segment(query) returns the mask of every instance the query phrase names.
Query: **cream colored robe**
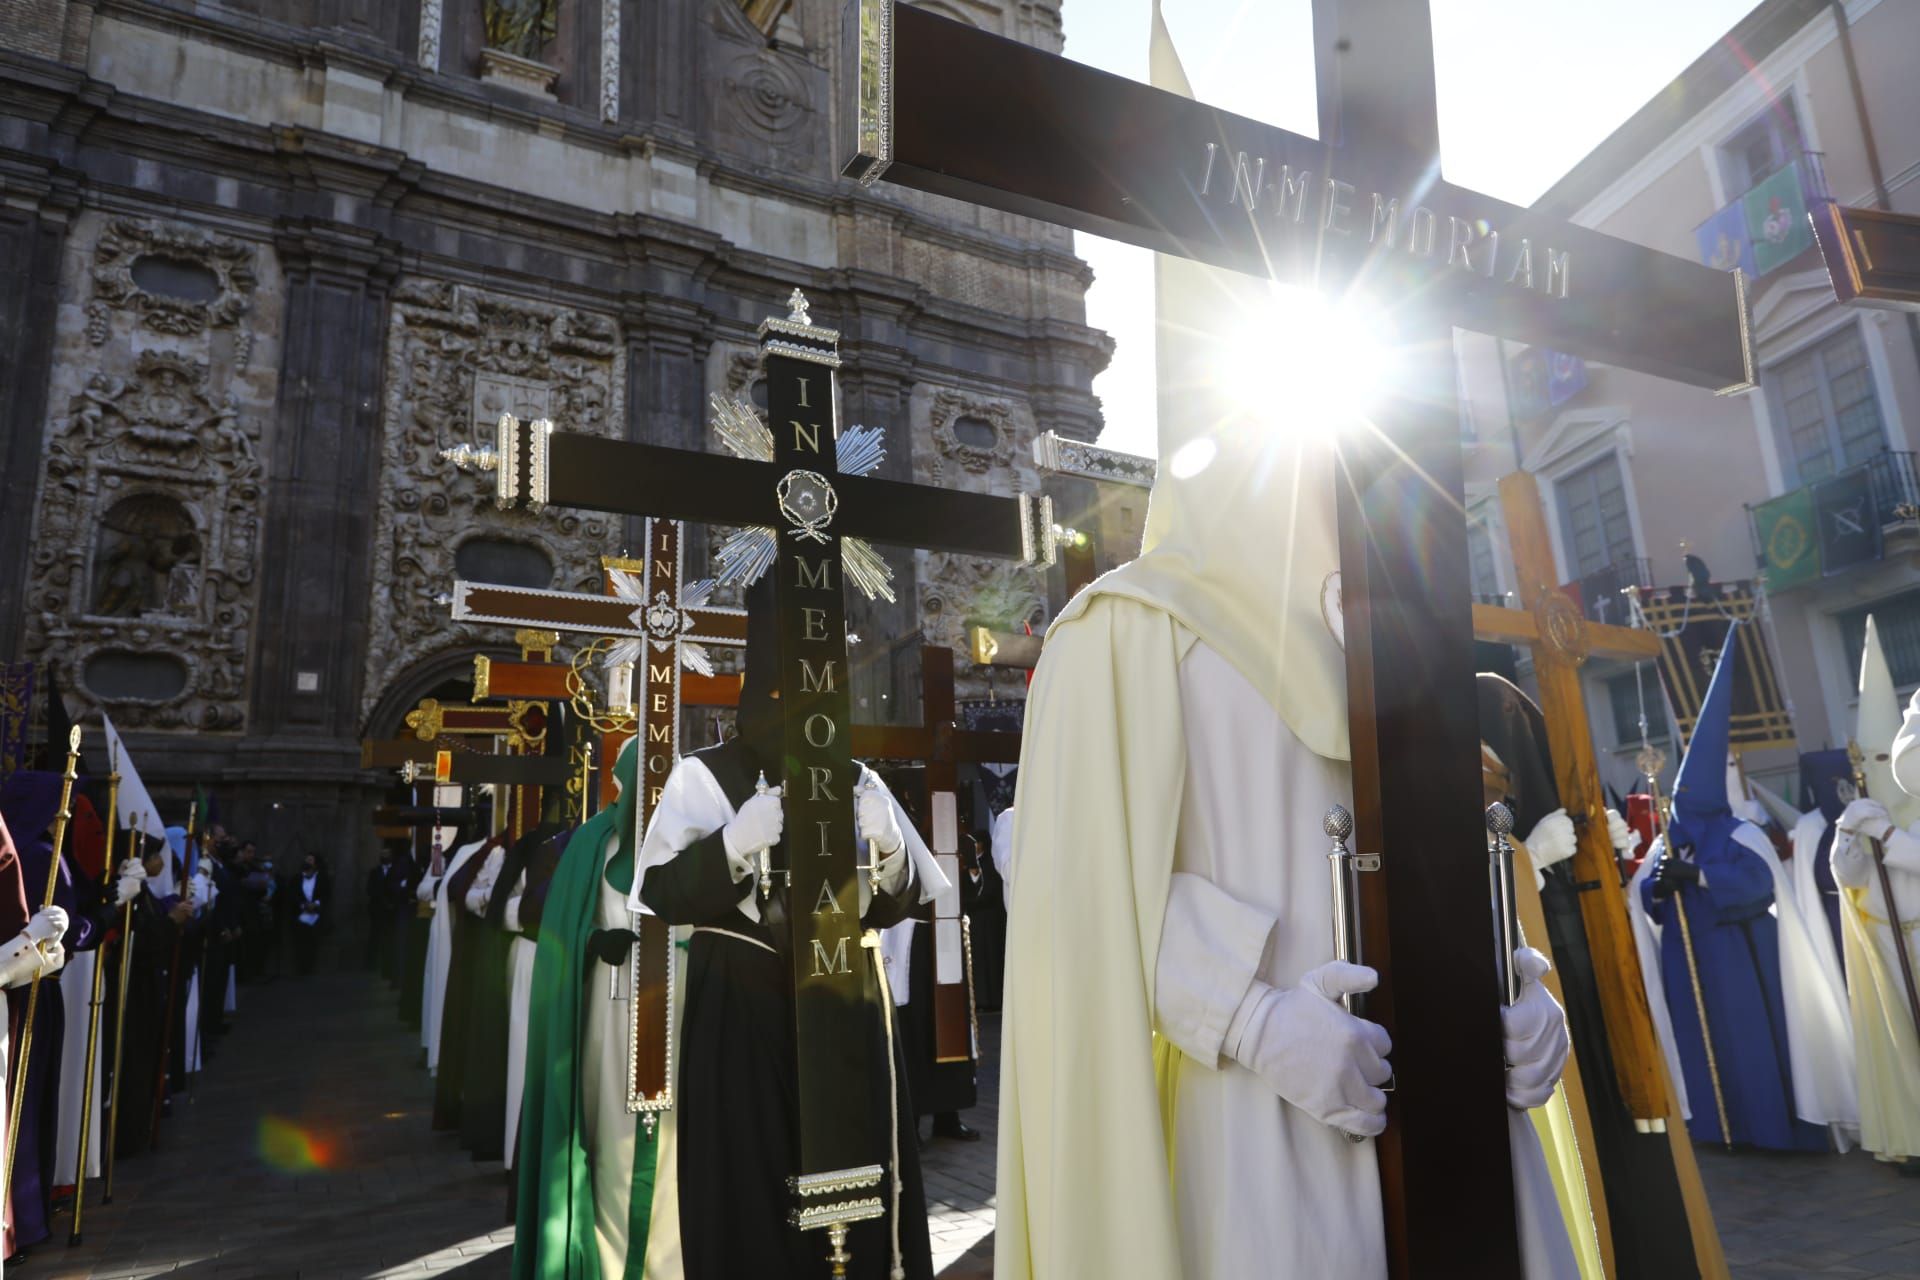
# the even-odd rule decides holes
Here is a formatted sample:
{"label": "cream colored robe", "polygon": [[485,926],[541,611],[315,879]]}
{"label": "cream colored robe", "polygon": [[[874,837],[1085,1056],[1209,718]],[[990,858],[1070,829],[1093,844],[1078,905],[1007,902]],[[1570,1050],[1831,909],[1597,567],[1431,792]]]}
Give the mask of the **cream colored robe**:
{"label": "cream colored robe", "polygon": [[[1880,879],[1866,840],[1837,837],[1832,864],[1835,879],[1842,889],[1842,926],[1858,1088],[1860,1145],[1884,1159],[1920,1157],[1920,1036],[1913,1023]],[[1909,958],[1920,970],[1920,837],[1898,830],[1885,843],[1887,877],[1903,919]]]}
{"label": "cream colored robe", "polygon": [[[1001,1280],[1087,1276],[1383,1278],[1387,1271],[1374,1145],[1356,1144],[1293,1108],[1220,1050],[1227,1026],[1252,977],[1284,988],[1333,955],[1321,817],[1332,802],[1351,803],[1348,766],[1308,750],[1244,677],[1166,612],[1102,594],[1078,599],[1053,630],[1029,701],[1013,845],[1026,852],[1011,918],[1004,1026],[995,1275]],[[1508,1112],[1529,1277],[1578,1275],[1537,1139],[1524,1114]]]}
{"label": "cream colored robe", "polygon": [[438,877],[429,876],[423,879],[416,893],[420,900],[434,903],[434,913],[430,925],[422,995],[422,1041],[427,1053],[427,1066],[430,1073],[437,1069],[442,1021],[450,962],[452,921],[446,886],[453,876],[486,840],[480,840],[461,847],[446,859],[444,873]]}

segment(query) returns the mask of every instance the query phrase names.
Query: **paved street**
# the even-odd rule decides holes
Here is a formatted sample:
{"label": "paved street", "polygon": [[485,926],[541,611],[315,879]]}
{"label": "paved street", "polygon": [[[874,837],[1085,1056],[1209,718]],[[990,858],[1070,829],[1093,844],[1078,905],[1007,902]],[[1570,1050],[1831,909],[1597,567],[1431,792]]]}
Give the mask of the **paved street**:
{"label": "paved street", "polygon": [[[196,1098],[164,1126],[162,1151],[121,1165],[113,1206],[90,1204],[83,1247],[67,1249],[63,1217],[58,1240],[7,1271],[11,1280],[120,1280],[146,1276],[418,1279],[429,1276],[478,1280],[506,1275],[511,1239],[501,1167],[471,1162],[451,1138],[428,1131],[429,1086],[411,1034],[399,1027],[387,988],[357,974],[246,988],[233,1033],[212,1062]],[[1900,1179],[1868,1159],[1737,1155],[1701,1149],[1700,1159],[1736,1278],[1833,1276],[1869,1280],[1920,1280],[1920,1181]],[[996,1069],[983,1075],[981,1104],[966,1117],[984,1135],[980,1144],[934,1143],[923,1154],[938,1269],[948,1280],[977,1280],[991,1275]],[[998,1019],[984,1018],[981,1031],[991,1057],[997,1058]]]}

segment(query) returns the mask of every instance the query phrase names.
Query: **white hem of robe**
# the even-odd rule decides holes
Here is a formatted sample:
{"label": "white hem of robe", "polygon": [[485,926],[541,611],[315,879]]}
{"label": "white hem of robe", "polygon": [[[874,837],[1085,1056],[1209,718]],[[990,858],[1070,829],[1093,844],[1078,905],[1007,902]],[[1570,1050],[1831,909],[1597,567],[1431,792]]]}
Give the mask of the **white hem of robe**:
{"label": "white hem of robe", "polygon": [[[60,995],[66,1014],[63,1036],[53,1186],[74,1185],[76,1158],[79,1140],[93,971],[99,955],[96,949],[72,954],[59,977]],[[101,1106],[100,1099],[102,1069],[96,1061],[93,1084],[87,1158],[87,1178],[100,1177]]]}
{"label": "white hem of robe", "polygon": [[449,882],[470,856],[487,842],[483,839],[459,848],[446,863],[445,870],[433,888],[431,897],[436,907],[431,921],[423,987],[422,1035],[427,1054],[427,1066],[430,1073],[437,1071],[442,1021],[451,956],[451,922],[447,891]]}

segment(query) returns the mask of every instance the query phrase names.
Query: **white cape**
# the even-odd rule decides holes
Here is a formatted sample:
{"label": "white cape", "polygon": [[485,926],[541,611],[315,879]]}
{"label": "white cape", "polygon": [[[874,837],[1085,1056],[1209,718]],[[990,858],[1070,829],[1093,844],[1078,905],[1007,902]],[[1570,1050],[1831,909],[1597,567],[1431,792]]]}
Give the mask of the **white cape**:
{"label": "white cape", "polygon": [[1822,895],[1815,876],[1819,842],[1830,824],[1822,812],[1817,809],[1801,815],[1791,830],[1793,891],[1802,914],[1812,926],[1814,947],[1831,955],[1837,972],[1842,968],[1831,930],[1827,925]]}
{"label": "white cape", "polygon": [[437,1069],[441,1027],[451,955],[451,910],[447,898],[447,885],[468,858],[487,842],[483,839],[461,847],[447,860],[444,874],[430,888],[435,910],[430,926],[422,998],[422,1039],[427,1052],[427,1066],[430,1073]]}
{"label": "white cape", "polygon": [[[68,954],[68,962],[57,978],[65,1018],[62,1047],[53,1185],[60,1186],[74,1185],[81,1119],[93,974],[98,958],[97,949]],[[91,1112],[86,1166],[89,1179],[100,1175],[102,1064],[96,1060],[91,1097]]]}

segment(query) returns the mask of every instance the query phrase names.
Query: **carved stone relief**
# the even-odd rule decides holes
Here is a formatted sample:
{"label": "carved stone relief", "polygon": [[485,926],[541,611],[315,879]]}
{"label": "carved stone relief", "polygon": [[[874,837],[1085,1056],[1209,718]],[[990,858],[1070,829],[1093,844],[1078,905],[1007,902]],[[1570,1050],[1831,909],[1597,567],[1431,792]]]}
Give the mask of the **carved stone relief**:
{"label": "carved stone relief", "polygon": [[[1043,487],[1031,459],[1031,442],[1037,430],[1024,403],[965,390],[922,385],[913,390],[908,408],[918,444],[915,451],[914,480],[947,488],[1010,496],[1020,491],[1037,492]],[[1047,618],[1045,580],[1038,572],[1011,562],[919,551],[919,606],[925,640],[953,648],[959,661],[956,669],[957,691],[962,697],[985,697],[990,681],[968,658],[967,628],[975,623],[1015,631],[1028,622],[1041,631]]]}
{"label": "carved stone relief", "polygon": [[741,151],[784,169],[806,171],[823,139],[825,122],[819,105],[827,91],[826,61],[798,43],[804,39],[798,24],[775,14],[772,32],[763,31],[737,2],[712,6],[711,23],[720,39],[712,42],[705,53],[707,77],[721,86],[714,118],[719,138]]}
{"label": "carved stone relief", "polygon": [[71,272],[81,277],[60,314],[45,470],[36,513],[28,634],[29,651],[58,660],[81,690],[106,705],[122,727],[238,731],[244,727],[245,691],[263,496],[263,426],[271,420],[278,363],[279,294],[268,248],[182,224],[89,214],[77,221]]}
{"label": "carved stone relief", "polygon": [[440,449],[465,442],[486,446],[500,413],[551,418],[559,429],[611,435],[624,420],[623,346],[617,323],[607,315],[416,277],[397,288],[389,330],[383,418],[381,490],[377,497],[372,595],[375,624],[370,642],[361,714],[366,714],[393,680],[437,657],[501,640],[498,629],[453,624],[438,597],[452,589],[459,549],[472,538],[514,542],[539,550],[554,567],[554,589],[599,592],[598,556],[617,551],[618,523],[607,516],[555,508],[539,513],[497,510],[489,487],[453,473],[437,458]]}

